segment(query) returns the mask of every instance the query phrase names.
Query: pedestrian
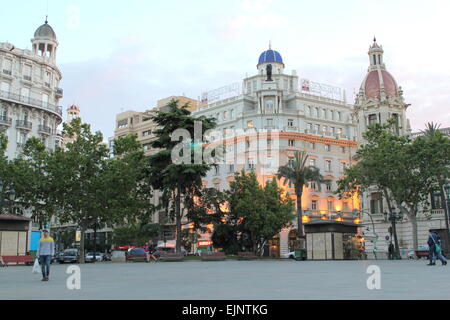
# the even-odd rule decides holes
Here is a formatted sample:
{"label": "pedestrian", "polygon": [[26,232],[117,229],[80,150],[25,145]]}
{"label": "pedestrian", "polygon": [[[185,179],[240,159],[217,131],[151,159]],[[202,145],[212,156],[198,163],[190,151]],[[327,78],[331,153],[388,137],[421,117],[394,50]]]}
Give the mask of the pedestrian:
{"label": "pedestrian", "polygon": [[436,257],[441,261],[442,265],[447,265],[447,261],[443,255],[442,256],[441,241],[440,236],[435,232],[431,230],[429,230],[428,247],[429,245],[429,255],[430,263],[427,265],[435,265]]}
{"label": "pedestrian", "polygon": [[389,260],[393,260],[394,258],[394,246],[392,242],[391,241],[388,247],[388,258]]}
{"label": "pedestrian", "polygon": [[50,265],[53,257],[55,253],[55,244],[53,238],[49,236],[48,230],[43,230],[43,237],[39,240],[37,252],[37,256],[41,265],[41,269],[43,277],[41,281],[48,281],[49,279]]}

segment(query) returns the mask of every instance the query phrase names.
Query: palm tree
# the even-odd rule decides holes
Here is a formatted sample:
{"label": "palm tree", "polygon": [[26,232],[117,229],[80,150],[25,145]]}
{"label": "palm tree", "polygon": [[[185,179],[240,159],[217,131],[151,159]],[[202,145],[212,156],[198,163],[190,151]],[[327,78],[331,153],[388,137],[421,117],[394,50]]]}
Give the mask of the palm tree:
{"label": "palm tree", "polygon": [[297,151],[293,160],[286,165],[279,167],[277,175],[279,179],[284,178],[283,182],[285,186],[289,182],[294,185],[296,197],[298,226],[298,236],[299,240],[304,239],[304,236],[302,220],[302,198],[304,186],[309,182],[316,182],[318,186],[319,192],[321,189],[321,183],[327,182],[320,173],[320,170],[316,167],[306,165],[309,156],[307,155],[305,151]]}

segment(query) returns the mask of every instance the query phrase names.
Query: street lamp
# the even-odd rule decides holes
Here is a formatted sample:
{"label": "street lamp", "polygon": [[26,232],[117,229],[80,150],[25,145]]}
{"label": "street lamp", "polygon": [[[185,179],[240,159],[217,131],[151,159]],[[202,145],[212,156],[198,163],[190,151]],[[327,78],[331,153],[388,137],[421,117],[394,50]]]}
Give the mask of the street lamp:
{"label": "street lamp", "polygon": [[391,222],[391,226],[394,239],[395,251],[396,259],[401,259],[400,253],[396,228],[396,222],[399,221],[403,220],[403,215],[401,211],[397,212],[395,211],[395,207],[391,207],[389,213],[386,211],[384,211],[385,218],[389,221]]}

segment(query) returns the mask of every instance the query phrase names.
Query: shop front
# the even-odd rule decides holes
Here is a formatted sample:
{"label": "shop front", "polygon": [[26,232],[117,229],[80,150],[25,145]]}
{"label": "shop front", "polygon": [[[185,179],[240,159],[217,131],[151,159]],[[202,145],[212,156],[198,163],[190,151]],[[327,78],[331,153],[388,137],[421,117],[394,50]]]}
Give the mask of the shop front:
{"label": "shop front", "polygon": [[361,237],[357,234],[359,225],[354,223],[338,221],[324,220],[310,222],[305,224],[305,231],[307,238],[307,260],[353,260],[360,259],[361,252],[364,252],[362,245]]}

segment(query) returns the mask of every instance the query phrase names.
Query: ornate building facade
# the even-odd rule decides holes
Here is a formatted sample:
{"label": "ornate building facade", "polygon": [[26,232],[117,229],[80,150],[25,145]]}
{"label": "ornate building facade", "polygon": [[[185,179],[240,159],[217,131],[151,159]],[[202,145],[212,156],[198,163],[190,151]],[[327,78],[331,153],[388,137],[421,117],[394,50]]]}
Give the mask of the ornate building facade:
{"label": "ornate building facade", "polygon": [[56,64],[56,57],[58,45],[56,34],[46,20],[35,32],[31,41],[33,50],[20,49],[9,43],[0,42],[0,130],[8,136],[7,157],[11,159],[17,157],[21,152],[23,146],[28,138],[32,136],[40,138],[46,146],[48,151],[52,151],[56,146],[61,144],[61,137],[57,131],[57,127],[62,121],[62,109],[58,104],[63,95],[63,91],[59,86],[62,76]]}

